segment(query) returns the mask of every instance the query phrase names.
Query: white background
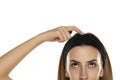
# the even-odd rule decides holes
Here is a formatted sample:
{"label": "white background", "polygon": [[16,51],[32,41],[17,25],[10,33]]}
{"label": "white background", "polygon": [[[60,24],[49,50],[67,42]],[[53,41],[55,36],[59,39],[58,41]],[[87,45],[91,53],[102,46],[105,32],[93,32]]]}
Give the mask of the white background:
{"label": "white background", "polygon": [[[0,56],[1,56],[16,46],[23,42],[40,33],[59,26],[68,25],[74,25],[76,26],[84,32],[91,32],[98,36],[105,46],[108,52],[111,62],[113,70],[114,80],[119,80],[120,65],[119,60],[120,62],[119,54],[120,56],[120,49],[119,47],[120,43],[120,39],[119,35],[120,33],[119,29],[120,23],[120,4],[119,0],[68,0],[0,0]],[[10,75],[14,80],[57,80],[57,71],[59,59],[64,43],[59,43],[55,42],[53,43],[47,42],[42,44],[32,51],[28,56],[23,59],[19,65],[14,69]]]}

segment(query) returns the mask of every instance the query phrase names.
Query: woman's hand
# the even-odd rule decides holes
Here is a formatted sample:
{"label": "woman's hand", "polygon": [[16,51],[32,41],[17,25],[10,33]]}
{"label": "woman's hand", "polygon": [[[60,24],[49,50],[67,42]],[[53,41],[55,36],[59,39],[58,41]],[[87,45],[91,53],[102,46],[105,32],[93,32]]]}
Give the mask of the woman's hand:
{"label": "woman's hand", "polygon": [[84,33],[77,28],[78,27],[72,26],[62,26],[57,28],[56,28],[43,33],[45,41],[54,41],[63,42],[69,39],[70,37],[71,39],[71,35],[70,35],[72,31],[76,31],[78,33],[82,35]]}
{"label": "woman's hand", "polygon": [[56,28],[45,32],[38,35],[34,37],[19,45],[13,49],[11,50],[1,57],[0,58],[0,80],[7,79],[5,80],[9,80],[9,76],[8,76],[9,74],[16,65],[23,59],[26,55],[40,44],[46,41],[55,41],[62,42],[67,40],[71,37],[70,32],[75,31],[80,34],[82,35],[83,34],[77,27],[73,26],[62,26],[57,28]]}

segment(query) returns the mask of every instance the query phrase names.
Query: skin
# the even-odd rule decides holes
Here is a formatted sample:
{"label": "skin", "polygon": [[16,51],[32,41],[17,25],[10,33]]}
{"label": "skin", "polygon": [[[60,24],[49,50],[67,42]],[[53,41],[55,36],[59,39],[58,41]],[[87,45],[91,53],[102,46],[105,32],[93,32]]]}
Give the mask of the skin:
{"label": "skin", "polygon": [[57,28],[41,33],[37,35],[25,42],[19,45],[13,49],[8,52],[4,55],[0,57],[0,80],[11,80],[9,76],[9,74],[20,61],[35,48],[39,45],[47,41],[51,41],[52,42],[54,41],[63,42],[69,39],[70,37],[71,39],[71,36],[69,32],[74,31],[75,31],[80,34],[82,35],[83,34],[77,27],[73,26],[62,26]]}
{"label": "skin", "polygon": [[71,49],[68,54],[67,56],[66,63],[66,69],[65,76],[70,78],[70,80],[98,80],[100,79],[98,78],[103,76],[103,72],[102,63],[101,56],[98,50],[95,48],[91,46],[84,45],[82,46],[77,46]]}

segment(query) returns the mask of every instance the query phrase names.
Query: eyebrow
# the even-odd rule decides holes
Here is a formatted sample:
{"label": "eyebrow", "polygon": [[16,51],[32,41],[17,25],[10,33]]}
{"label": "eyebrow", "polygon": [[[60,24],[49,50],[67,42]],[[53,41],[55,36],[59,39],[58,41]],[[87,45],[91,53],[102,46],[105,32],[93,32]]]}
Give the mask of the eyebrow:
{"label": "eyebrow", "polygon": [[70,60],[70,62],[81,63],[81,62],[74,60]]}
{"label": "eyebrow", "polygon": [[93,60],[87,61],[87,63],[96,62],[98,61],[95,59],[91,59]]}
{"label": "eyebrow", "polygon": [[[96,59],[92,59],[92,60],[87,61],[87,63],[96,62],[98,61]],[[76,60],[70,60],[70,62],[80,63],[82,63]]]}

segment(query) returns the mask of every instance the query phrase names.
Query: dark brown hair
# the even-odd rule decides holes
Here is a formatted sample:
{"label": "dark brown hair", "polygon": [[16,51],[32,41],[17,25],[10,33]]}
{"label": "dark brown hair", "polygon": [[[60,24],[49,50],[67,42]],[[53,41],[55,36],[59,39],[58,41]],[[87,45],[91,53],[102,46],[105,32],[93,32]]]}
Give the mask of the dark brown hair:
{"label": "dark brown hair", "polygon": [[101,76],[99,80],[113,80],[112,73],[112,71],[110,61],[106,50],[104,46],[100,40],[94,35],[92,33],[88,33],[83,35],[76,34],[69,40],[68,40],[63,49],[60,59],[58,71],[58,80],[68,80],[70,79],[65,77],[65,73],[66,59],[67,54],[69,51],[70,50],[74,47],[77,46],[87,45],[95,47],[97,49],[99,49],[97,50],[101,53],[101,57],[103,64],[103,66],[104,74],[102,78]]}

